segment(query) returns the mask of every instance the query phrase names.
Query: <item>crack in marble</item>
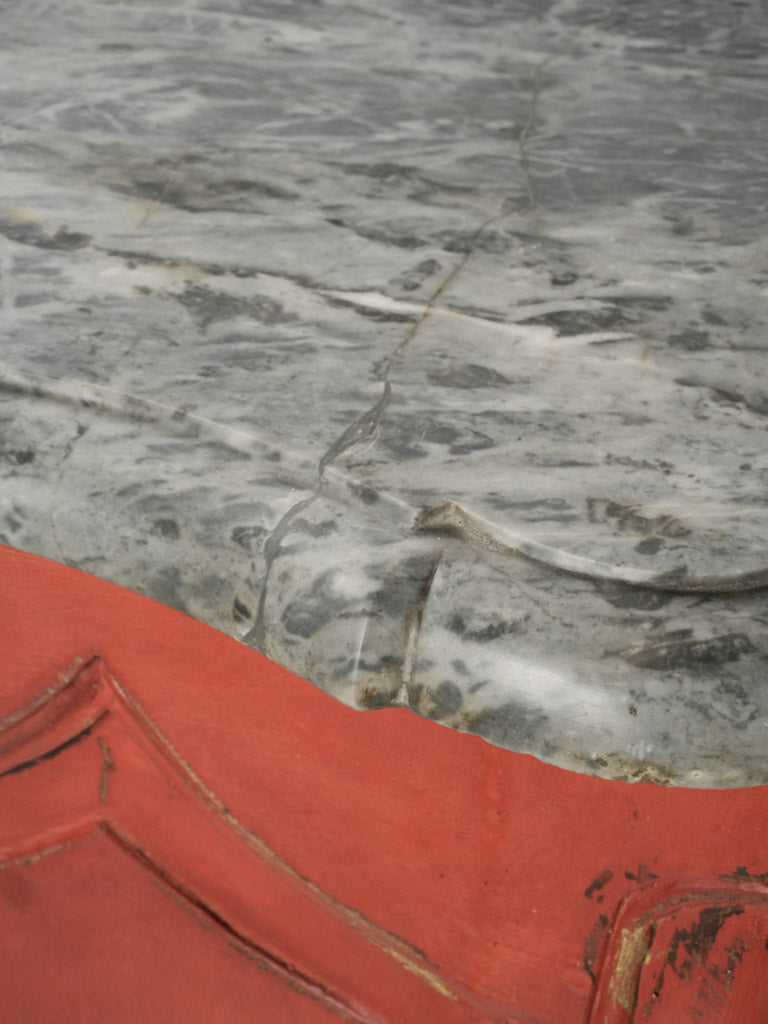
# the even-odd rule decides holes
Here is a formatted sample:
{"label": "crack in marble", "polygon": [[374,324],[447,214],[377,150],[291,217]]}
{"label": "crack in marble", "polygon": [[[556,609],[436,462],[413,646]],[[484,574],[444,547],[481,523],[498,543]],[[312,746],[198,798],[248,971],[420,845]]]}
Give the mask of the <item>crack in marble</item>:
{"label": "crack in marble", "polygon": [[[264,618],[266,595],[273,563],[280,550],[279,543],[298,514],[315,502],[324,489],[326,469],[330,466],[343,454],[362,442],[373,441],[391,398],[390,372],[401,354],[417,335],[434,310],[434,304],[447,287],[454,281],[471,256],[473,244],[490,225],[508,216],[505,211],[486,218],[473,234],[465,252],[431,295],[419,317],[385,362],[381,375],[382,393],[373,405],[353,421],[339,437],[328,447],[319,460],[317,485],[310,496],[299,501],[286,512],[270,535],[265,544],[266,570],[259,599],[259,610],[253,627],[243,639],[265,653],[269,653],[269,646],[266,641],[266,625]],[[418,641],[418,636],[408,642],[415,651]],[[417,632],[422,621],[419,616]],[[434,570],[429,579],[434,578]]]}
{"label": "crack in marble", "polygon": [[444,553],[439,550],[430,569],[426,574],[415,599],[405,614],[405,642],[402,669],[402,684],[392,702],[393,706],[411,707],[410,688],[417,670],[418,648],[424,614],[431,590]]}
{"label": "crack in marble", "polygon": [[164,257],[157,254],[140,250],[132,250],[118,249],[92,244],[93,249],[106,255],[129,262],[145,263],[162,267],[182,268],[187,267],[215,277],[226,275],[238,279],[249,278],[261,276],[290,282],[298,287],[316,294],[322,295],[322,290],[305,276],[300,274],[281,273],[258,266],[227,265],[220,263],[205,263],[185,258]]}
{"label": "crack in marble", "polygon": [[519,162],[523,176],[525,188],[530,207],[530,212],[534,215],[536,223],[536,234],[540,236],[543,232],[543,217],[535,197],[532,175],[530,170],[528,150],[528,143],[535,121],[538,102],[543,86],[543,73],[547,66],[555,59],[553,55],[549,55],[536,66],[534,74],[534,85],[525,120],[518,141]]}
{"label": "crack in marble", "polygon": [[[76,434],[67,442],[57,468],[57,488],[61,488],[65,472],[65,464],[72,454],[79,441],[84,437],[88,430],[88,426],[81,424],[76,424]],[[63,564],[70,564],[57,527],[56,515],[57,507],[52,505],[50,517],[51,534],[59,552],[60,557]]]}

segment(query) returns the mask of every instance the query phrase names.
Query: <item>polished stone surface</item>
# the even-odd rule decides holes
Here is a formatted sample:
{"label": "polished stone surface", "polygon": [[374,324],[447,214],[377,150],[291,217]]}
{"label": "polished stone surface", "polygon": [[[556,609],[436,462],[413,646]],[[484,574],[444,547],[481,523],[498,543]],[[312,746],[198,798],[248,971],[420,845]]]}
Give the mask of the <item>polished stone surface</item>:
{"label": "polished stone surface", "polygon": [[35,0],[5,7],[0,45],[0,541],[79,567],[161,600],[247,642],[347,703],[366,709],[398,705],[570,769],[612,778],[719,787],[768,782],[768,513],[768,14],[763,0],[669,4],[564,0],[337,2]]}

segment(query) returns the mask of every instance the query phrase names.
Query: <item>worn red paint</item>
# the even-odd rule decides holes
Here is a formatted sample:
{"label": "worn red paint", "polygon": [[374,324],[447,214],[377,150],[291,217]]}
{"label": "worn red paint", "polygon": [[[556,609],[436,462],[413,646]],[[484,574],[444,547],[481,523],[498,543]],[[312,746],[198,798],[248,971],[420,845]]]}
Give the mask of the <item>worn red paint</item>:
{"label": "worn red paint", "polygon": [[[0,781],[0,919],[4,1021],[254,1021],[377,1020],[393,1024],[489,1021],[552,1024],[633,1020],[611,995],[628,902],[662,884],[684,893],[728,889],[726,903],[697,904],[692,917],[670,919],[665,950],[692,948],[691,969],[715,970],[725,1001],[742,967],[758,972],[759,954],[736,965],[744,920],[759,933],[768,862],[762,828],[768,806],[766,788],[713,793],[604,782],[562,771],[417,718],[402,709],[358,714],[241,646],[164,607],[58,565],[0,549],[2,669],[0,693],[6,775]],[[630,1008],[658,980],[641,970],[659,932],[658,922],[624,950],[637,969],[627,990]],[[651,1021],[665,1021],[663,1000],[675,973],[669,966]],[[749,913],[725,913],[740,898]]]}
{"label": "worn red paint", "polygon": [[768,953],[768,890],[764,883],[730,878],[715,880],[687,878],[674,881],[658,880],[633,892],[621,902],[613,924],[610,941],[589,1020],[595,1024],[655,1024],[694,1020],[710,1024],[762,1024],[768,1017]]}

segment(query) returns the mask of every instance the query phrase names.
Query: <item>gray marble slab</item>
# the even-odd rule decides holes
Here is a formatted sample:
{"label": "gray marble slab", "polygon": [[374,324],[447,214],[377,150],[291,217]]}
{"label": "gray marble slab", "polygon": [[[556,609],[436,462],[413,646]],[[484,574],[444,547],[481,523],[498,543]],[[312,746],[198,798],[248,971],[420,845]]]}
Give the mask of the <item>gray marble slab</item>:
{"label": "gray marble slab", "polygon": [[0,541],[72,565],[158,599],[250,644],[348,704],[367,710],[396,705],[566,768],[608,778],[698,787],[734,787],[768,782],[768,339],[768,14],[764,0],[675,4],[549,0],[339,2],[29,0],[0,8]]}

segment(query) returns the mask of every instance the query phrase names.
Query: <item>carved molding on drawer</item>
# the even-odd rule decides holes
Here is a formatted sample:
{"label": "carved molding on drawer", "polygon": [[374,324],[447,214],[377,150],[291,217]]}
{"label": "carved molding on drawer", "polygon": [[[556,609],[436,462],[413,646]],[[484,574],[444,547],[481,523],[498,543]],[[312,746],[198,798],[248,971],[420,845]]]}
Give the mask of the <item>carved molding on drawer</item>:
{"label": "carved molding on drawer", "polygon": [[392,993],[398,1005],[410,995],[423,1006],[427,988],[440,1021],[467,1022],[479,1019],[417,950],[328,895],[281,860],[261,838],[241,825],[205,785],[98,657],[83,659],[31,704],[0,721],[0,871],[12,865],[33,864],[96,831],[101,831],[207,922],[226,933],[230,942],[266,969],[348,1021],[367,1022],[393,1020]]}
{"label": "carved molding on drawer", "polygon": [[589,1024],[672,1024],[691,1019],[707,1024],[760,1024],[768,1018],[768,888],[764,876],[751,876],[743,867],[728,878],[657,880],[628,896],[620,905],[608,935]]}

